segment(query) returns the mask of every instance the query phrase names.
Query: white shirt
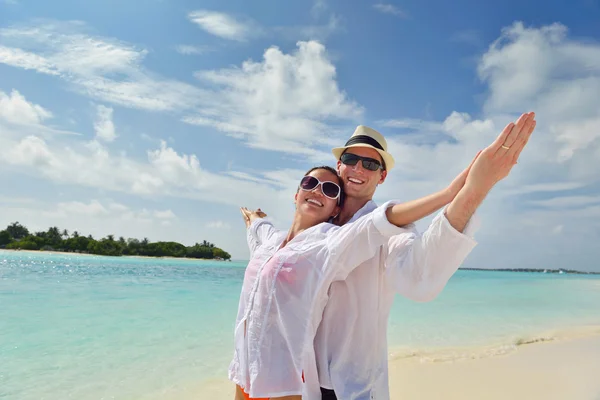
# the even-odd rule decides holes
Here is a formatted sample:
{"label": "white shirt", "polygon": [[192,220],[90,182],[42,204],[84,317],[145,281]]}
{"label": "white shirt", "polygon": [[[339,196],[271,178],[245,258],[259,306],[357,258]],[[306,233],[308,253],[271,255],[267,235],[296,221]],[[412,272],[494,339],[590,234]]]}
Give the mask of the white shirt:
{"label": "white shirt", "polygon": [[[332,281],[346,278],[352,269],[375,254],[390,237],[406,231],[389,223],[385,214],[386,208],[396,203],[388,202],[367,215],[341,227],[328,223],[323,223],[308,229],[299,234],[284,247],[280,248],[286,234],[277,230],[265,219],[255,220],[249,228],[249,237],[256,237],[258,243],[253,248],[252,258],[246,269],[235,328],[235,350],[228,377],[252,397],[267,398],[302,394],[305,387],[302,377],[303,371],[316,383],[316,366],[313,355],[308,363],[305,356],[313,352],[313,339],[327,301],[327,291]],[[313,370],[304,371],[307,366]]]}
{"label": "white shirt", "polygon": [[[416,301],[431,301],[442,291],[448,281],[476,245],[473,236],[480,224],[479,217],[475,213],[461,234],[450,225],[442,210],[436,215],[428,228],[422,235],[412,225],[411,229],[393,237],[378,249],[375,255],[351,270],[345,280],[331,282],[325,307],[321,321],[311,321],[318,326],[314,339],[314,349],[308,349],[305,358],[305,382],[303,395],[304,400],[321,400],[320,387],[333,389],[340,400],[389,400],[387,330],[389,316],[396,293]],[[353,216],[349,223],[353,222],[376,209],[376,204],[371,200]],[[249,245],[255,246],[252,241],[248,236]],[[316,373],[311,367],[311,363],[316,366]]]}
{"label": "white shirt", "polygon": [[[334,390],[339,400],[389,400],[387,330],[389,316],[396,293],[416,301],[431,301],[442,291],[448,281],[476,245],[473,235],[479,226],[479,217],[474,214],[462,233],[454,229],[442,211],[435,216],[427,230],[421,235],[415,230],[395,236],[372,257],[350,272],[345,280],[333,282],[329,290],[329,297],[314,342],[319,381],[320,386]],[[307,380],[307,400],[320,399],[320,391]],[[371,201],[355,214],[351,222],[369,213],[377,206]]]}

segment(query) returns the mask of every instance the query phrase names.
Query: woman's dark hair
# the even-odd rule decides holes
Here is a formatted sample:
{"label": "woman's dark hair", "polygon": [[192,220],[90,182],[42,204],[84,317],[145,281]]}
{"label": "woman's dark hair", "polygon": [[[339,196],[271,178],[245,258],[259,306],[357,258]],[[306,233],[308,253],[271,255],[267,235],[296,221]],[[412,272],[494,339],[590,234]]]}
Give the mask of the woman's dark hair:
{"label": "woman's dark hair", "polygon": [[339,206],[342,207],[345,199],[345,195],[343,181],[336,170],[332,167],[323,165],[324,166],[317,166],[310,169],[304,174],[304,176],[308,175],[312,172],[316,170],[325,170],[330,172],[335,175],[338,179],[338,182],[337,182],[341,189],[339,198],[338,203]]}

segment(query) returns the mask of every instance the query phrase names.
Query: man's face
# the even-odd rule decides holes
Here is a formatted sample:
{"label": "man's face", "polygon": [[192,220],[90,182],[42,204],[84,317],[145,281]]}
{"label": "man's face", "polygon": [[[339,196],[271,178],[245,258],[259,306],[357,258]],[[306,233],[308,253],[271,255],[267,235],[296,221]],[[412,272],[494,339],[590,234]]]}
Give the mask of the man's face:
{"label": "man's face", "polygon": [[[375,192],[377,185],[383,183],[387,175],[387,171],[380,169],[376,171],[372,171],[365,169],[360,160],[355,166],[346,165],[338,160],[337,165],[338,172],[342,178],[345,192],[348,197],[371,199]],[[365,147],[354,147],[346,150],[345,153],[349,153],[364,157],[372,158],[379,161],[383,164],[383,160],[377,151],[371,148]]]}

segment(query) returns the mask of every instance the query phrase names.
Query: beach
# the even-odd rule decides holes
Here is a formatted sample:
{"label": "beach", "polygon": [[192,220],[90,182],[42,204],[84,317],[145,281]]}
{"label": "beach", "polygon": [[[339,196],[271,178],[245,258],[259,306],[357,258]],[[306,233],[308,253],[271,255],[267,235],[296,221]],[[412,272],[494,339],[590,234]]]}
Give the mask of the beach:
{"label": "beach", "polygon": [[410,359],[394,360],[390,362],[390,381],[391,399],[421,400],[446,399],[484,399],[493,400],[516,399],[563,400],[567,399],[590,400],[600,400],[600,333],[594,335],[547,342],[539,342],[520,346],[509,354],[483,358],[444,362],[422,362]]}
{"label": "beach", "polygon": [[[245,262],[225,262],[193,260],[90,256],[52,253],[0,251],[0,398],[23,400],[56,399],[193,400],[233,398],[232,384],[227,380],[227,369],[232,356],[233,332]],[[417,303],[398,296],[390,315],[388,337],[391,399],[599,399],[600,343],[600,279],[599,275],[554,274],[459,270],[438,298],[431,302]]]}
{"label": "beach", "polygon": [[[469,359],[438,362],[421,360],[416,358],[390,359],[389,366],[391,399],[412,400],[454,400],[475,399],[498,400],[514,399],[533,400],[563,400],[567,399],[588,400],[600,400],[600,330],[596,334],[580,335],[570,338],[522,345],[507,354]],[[214,381],[200,390],[199,388],[198,399],[233,399],[233,391],[230,383],[224,380],[220,382]],[[475,352],[483,350],[474,348],[470,352]]]}

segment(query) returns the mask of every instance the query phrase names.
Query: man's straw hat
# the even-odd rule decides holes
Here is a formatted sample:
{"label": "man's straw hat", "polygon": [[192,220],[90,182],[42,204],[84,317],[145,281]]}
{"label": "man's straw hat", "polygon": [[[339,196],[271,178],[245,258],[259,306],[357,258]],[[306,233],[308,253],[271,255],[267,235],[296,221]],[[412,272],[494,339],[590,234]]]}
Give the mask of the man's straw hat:
{"label": "man's straw hat", "polygon": [[391,154],[387,152],[387,143],[384,137],[377,131],[364,125],[359,125],[351,137],[343,147],[339,147],[332,149],[332,152],[338,161],[346,149],[356,147],[365,147],[372,148],[380,154],[384,162],[386,170],[390,170],[394,167],[395,161]]}

